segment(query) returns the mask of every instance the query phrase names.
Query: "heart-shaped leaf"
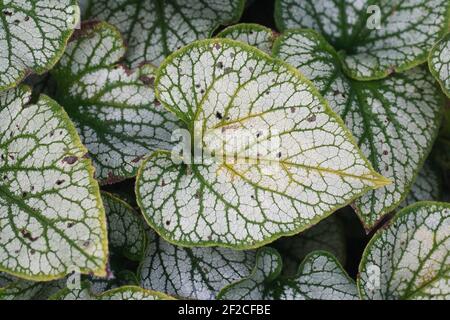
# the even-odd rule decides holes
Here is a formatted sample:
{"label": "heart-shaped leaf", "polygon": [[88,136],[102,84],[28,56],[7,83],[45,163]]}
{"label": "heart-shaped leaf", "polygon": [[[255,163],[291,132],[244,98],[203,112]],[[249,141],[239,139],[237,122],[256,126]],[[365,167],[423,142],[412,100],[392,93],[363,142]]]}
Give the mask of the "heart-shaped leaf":
{"label": "heart-shaped leaf", "polygon": [[145,289],[135,286],[125,286],[107,291],[100,294],[93,293],[89,282],[83,282],[80,289],[71,289],[67,288],[62,290],[50,297],[50,300],[173,300],[173,298],[163,293]]}
{"label": "heart-shaped leaf", "polygon": [[160,106],[151,87],[154,77],[148,74],[149,66],[145,67],[145,75],[141,72],[131,72],[117,62],[125,55],[126,48],[120,34],[114,27],[105,23],[91,23],[84,26],[70,43],[60,62],[52,72],[58,84],[57,100],[62,104],[77,127],[84,142],[89,150],[96,169],[97,176],[103,183],[112,183],[125,178],[134,176],[143,157],[153,149],[166,149],[170,148],[172,131],[177,127],[176,118]]}
{"label": "heart-shaped leaf", "polygon": [[[143,220],[138,216],[137,212],[126,203],[113,195],[102,191],[102,197],[108,222],[108,234],[110,250],[108,273],[106,277],[83,276],[83,280],[89,282],[90,291],[95,294],[100,294],[107,290],[114,289],[124,285],[134,285],[138,284],[135,273],[123,268],[123,257],[135,261],[141,261],[145,250],[146,240],[146,231]],[[39,300],[46,299],[60,290],[65,289],[72,279],[70,277],[50,282],[37,282],[24,280],[0,272],[0,299],[35,299]],[[78,275],[74,275],[71,277],[78,277]]]}
{"label": "heart-shaped leaf", "polygon": [[146,0],[97,0],[91,2],[87,12],[88,18],[106,21],[118,27],[126,39],[129,50],[126,58],[132,67],[137,67],[147,61],[158,66],[166,56],[185,45],[199,39],[208,38],[221,25],[233,23],[239,19],[244,9],[244,0]]}
{"label": "heart-shaped leaf", "polygon": [[[138,176],[136,187],[138,203],[150,225],[167,240],[178,244],[203,246],[216,245],[238,248],[253,248],[272,241],[284,235],[295,234],[316,223],[369,190],[390,183],[374,171],[355,144],[349,132],[312,85],[295,69],[245,44],[227,39],[214,39],[195,42],[174,54],[164,62],[158,71],[155,83],[158,99],[190,127],[195,149],[203,152],[203,157],[194,155],[194,163],[186,165],[174,162],[169,152],[156,153],[144,162]],[[187,156],[183,151],[184,162],[189,162],[190,149]],[[208,153],[214,153],[216,157],[209,157]]]}
{"label": "heart-shaped leaf", "polygon": [[233,282],[249,275],[255,264],[255,251],[237,251],[219,248],[185,248],[175,246],[163,240],[153,231],[149,230],[148,236],[149,242],[147,250],[139,272],[141,285],[145,288],[165,292],[171,295],[191,299],[215,299],[220,289]]}
{"label": "heart-shaped leaf", "polygon": [[437,40],[446,33],[449,25],[450,9],[450,2],[446,0],[395,0],[391,1],[375,0],[354,1],[350,0],[277,0],[275,8],[275,19],[278,27],[281,31],[298,28],[311,28],[323,34],[326,39],[336,50],[341,52],[344,69],[348,75],[355,79],[368,80],[381,79],[395,72],[403,72],[426,61],[429,51]]}
{"label": "heart-shaped leaf", "polygon": [[283,260],[283,270],[282,274],[286,276],[294,276],[297,272],[300,262],[310,253],[314,251],[326,251],[332,253],[341,264],[345,264],[346,256],[346,242],[343,223],[336,215],[332,215],[311,228],[296,236],[282,238],[272,244],[273,247],[276,248],[281,255]]}
{"label": "heart-shaped leaf", "polygon": [[430,70],[433,75],[439,82],[445,94],[450,98],[450,33],[449,33],[441,39],[431,50],[428,62]]}
{"label": "heart-shaped leaf", "polygon": [[257,265],[251,276],[230,285],[221,290],[218,298],[228,300],[304,300],[354,300],[358,299],[356,286],[353,280],[348,276],[339,263],[332,255],[326,252],[317,251],[308,255],[301,264],[296,275],[290,278],[280,277],[282,266],[281,258],[277,251],[268,247],[258,250]]}
{"label": "heart-shaped leaf", "polygon": [[404,208],[410,205],[420,201],[429,201],[433,200],[436,201],[440,200],[441,196],[442,188],[442,180],[440,174],[433,166],[430,162],[426,162],[424,166],[419,173],[416,180],[411,188],[409,193],[399,208]]}
{"label": "heart-shaped leaf", "polygon": [[435,202],[420,202],[400,211],[387,227],[376,233],[366,248],[360,266],[360,273],[358,281],[358,287],[362,298],[371,299],[450,299],[450,293],[450,204]]}
{"label": "heart-shaped leaf", "polygon": [[130,205],[111,194],[103,192],[102,195],[108,222],[108,235],[111,254],[118,254],[134,261],[141,261],[145,250],[146,242],[146,231],[144,227],[142,219],[134,209]]}
{"label": "heart-shaped leaf", "polygon": [[276,37],[276,34],[269,28],[256,24],[246,23],[242,23],[244,24],[239,24],[228,27],[219,33],[217,37],[230,39],[240,41],[255,47],[269,54],[273,53],[272,52],[272,47]]}
{"label": "heart-shaped leaf", "polygon": [[335,111],[341,115],[347,126],[354,134],[362,151],[372,163],[376,170],[392,180],[392,184],[370,192],[358,199],[354,206],[367,229],[372,228],[383,216],[396,208],[406,196],[417,174],[429,153],[439,129],[444,101],[442,95],[436,87],[434,79],[426,72],[425,68],[418,68],[377,81],[363,82],[350,79],[344,74],[336,51],[318,34],[311,30],[299,30],[287,32],[278,38],[274,46],[275,55],[296,67],[316,85]]}
{"label": "heart-shaped leaf", "polygon": [[75,129],[64,111],[56,102],[42,95],[36,104],[29,103],[31,92],[26,86],[0,93],[0,163],[0,270],[25,278],[35,280],[48,280],[62,277],[73,270],[77,270],[82,273],[91,273],[101,276],[105,274],[107,251],[107,242],[105,216],[98,185],[93,178],[93,169],[89,160],[85,158],[87,150],[83,147]]}
{"label": "heart-shaped leaf", "polygon": [[79,8],[76,0],[11,0],[0,2],[0,91],[16,86],[29,72],[43,73],[52,67],[58,60],[63,53],[67,42],[79,20]]}

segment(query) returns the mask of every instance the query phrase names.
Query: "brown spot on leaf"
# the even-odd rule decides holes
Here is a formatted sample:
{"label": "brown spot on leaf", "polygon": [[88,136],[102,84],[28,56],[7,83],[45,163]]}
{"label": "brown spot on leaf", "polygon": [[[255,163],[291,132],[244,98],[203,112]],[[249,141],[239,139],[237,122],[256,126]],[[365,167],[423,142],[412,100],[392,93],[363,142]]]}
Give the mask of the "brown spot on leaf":
{"label": "brown spot on leaf", "polygon": [[313,122],[316,121],[316,115],[312,115],[311,117],[307,118],[308,123],[309,122]]}
{"label": "brown spot on leaf", "polygon": [[160,107],[161,103],[159,100],[155,99],[154,101],[154,105],[158,107],[159,105]]}
{"label": "brown spot on leaf", "polygon": [[145,157],[142,155],[137,157],[130,162],[134,163],[137,163],[143,159]]}
{"label": "brown spot on leaf", "polygon": [[78,157],[76,156],[68,156],[64,158],[63,158],[62,162],[71,165],[75,164],[78,160]]}
{"label": "brown spot on leaf", "polygon": [[152,86],[154,85],[154,82],[155,78],[154,77],[142,76],[139,78],[145,85]]}
{"label": "brown spot on leaf", "polygon": [[23,237],[27,239],[32,242],[36,241],[39,238],[37,237],[34,238],[29,231],[25,229],[21,229],[20,231]]}

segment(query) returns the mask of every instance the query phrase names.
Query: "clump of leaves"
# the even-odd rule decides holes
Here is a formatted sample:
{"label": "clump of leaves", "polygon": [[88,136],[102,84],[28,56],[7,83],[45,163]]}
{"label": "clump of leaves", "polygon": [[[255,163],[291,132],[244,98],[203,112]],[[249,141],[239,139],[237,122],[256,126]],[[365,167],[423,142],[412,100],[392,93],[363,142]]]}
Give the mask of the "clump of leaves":
{"label": "clump of leaves", "polygon": [[322,299],[345,300],[370,299],[450,299],[450,187],[450,2],[446,0],[384,1],[272,0],[273,19],[255,25],[244,18],[263,11],[258,1],[128,0],[79,1],[74,0],[0,1],[0,299],[105,300],[208,299]]}

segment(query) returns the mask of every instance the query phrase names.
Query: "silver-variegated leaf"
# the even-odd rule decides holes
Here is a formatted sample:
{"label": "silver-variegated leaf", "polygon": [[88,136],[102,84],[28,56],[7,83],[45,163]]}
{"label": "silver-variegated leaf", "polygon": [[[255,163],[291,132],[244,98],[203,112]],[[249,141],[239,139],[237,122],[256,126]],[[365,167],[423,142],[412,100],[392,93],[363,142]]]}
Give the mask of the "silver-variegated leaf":
{"label": "silver-variegated leaf", "polygon": [[353,78],[363,80],[381,79],[395,72],[403,72],[426,61],[430,50],[436,41],[447,32],[449,26],[450,4],[449,0],[363,0],[359,1],[349,0],[277,0],[275,8],[275,18],[277,25],[282,32],[288,29],[309,28],[321,33],[341,55],[345,72]]}
{"label": "silver-variegated leaf", "polygon": [[62,104],[77,127],[84,143],[87,147],[96,169],[97,178],[103,183],[112,183],[134,176],[142,160],[152,149],[170,149],[172,132],[177,128],[176,118],[163,108],[155,98],[152,86],[154,76],[149,74],[150,66],[145,66],[145,75],[142,70],[133,72],[118,63],[127,50],[118,30],[107,23],[88,23],[78,32],[70,43],[59,64],[51,71],[58,84],[57,99]]}
{"label": "silver-variegated leaf", "polygon": [[148,231],[149,242],[145,257],[140,267],[139,276],[142,287],[164,292],[170,295],[188,299],[197,299],[206,300],[215,299],[220,289],[231,283],[249,275],[255,264],[255,251],[236,251],[228,249],[218,248],[185,248],[172,245],[161,238],[153,231]]}
{"label": "silver-variegated leaf", "polygon": [[433,74],[440,84],[444,93],[450,98],[450,33],[449,33],[441,39],[433,48],[430,53],[428,62],[430,69],[431,73]]}
{"label": "silver-variegated leaf", "polygon": [[375,300],[398,299],[441,299],[448,300],[450,296],[450,204],[435,202],[419,202],[400,211],[387,227],[377,232],[365,249],[360,266],[360,272],[358,280],[358,287],[362,298]]}
{"label": "silver-variegated leaf", "polygon": [[356,138],[360,147],[377,171],[390,179],[393,183],[368,193],[355,202],[354,207],[367,229],[372,228],[383,216],[396,208],[406,196],[430,151],[439,130],[444,100],[431,75],[423,68],[419,67],[381,80],[362,82],[351,79],[344,74],[337,52],[329,45],[323,37],[311,30],[298,30],[287,32],[278,38],[274,46],[275,55],[296,67],[306,76],[310,78],[335,111],[339,113]]}
{"label": "silver-variegated leaf", "polygon": [[0,2],[0,91],[14,87],[31,72],[41,74],[53,67],[63,53],[68,40],[79,22],[80,16],[77,0],[9,0]]}
{"label": "silver-variegated leaf", "polygon": [[118,27],[126,39],[129,49],[126,58],[133,68],[137,67],[146,61],[158,65],[172,52],[196,40],[207,38],[221,25],[229,24],[240,19],[244,6],[245,0],[143,0],[139,1],[133,0],[97,0],[91,2],[86,15],[88,18],[106,21]]}
{"label": "silver-variegated leaf", "polygon": [[35,280],[48,280],[62,277],[71,272],[91,273],[104,276],[108,252],[105,215],[97,182],[93,178],[93,168],[90,161],[85,156],[87,152],[83,145],[67,115],[56,102],[43,95],[34,103],[30,102],[31,91],[25,86],[0,93],[0,165],[0,270],[25,278]]}
{"label": "silver-variegated leaf", "polygon": [[255,47],[265,52],[270,55],[272,52],[272,47],[275,40],[276,36],[275,32],[269,28],[265,27],[261,25],[249,23],[241,23],[243,24],[238,24],[228,27],[219,33],[217,37],[230,39],[240,41]]}
{"label": "silver-variegated leaf", "polygon": [[185,163],[179,164],[169,152],[157,152],[145,161],[138,175],[136,186],[138,203],[150,225],[169,242],[192,246],[217,245],[236,248],[251,248],[263,245],[285,235],[295,234],[314,224],[368,191],[386,185],[389,181],[374,171],[354,142],[353,138],[342,122],[310,83],[294,68],[265,54],[261,51],[237,41],[226,39],[213,39],[195,42],[174,54],[160,67],[155,83],[158,100],[185,122],[194,141],[194,150],[200,150],[204,157],[195,156],[189,165],[190,149],[182,154]]}
{"label": "silver-variegated leaf", "polygon": [[357,300],[358,296],[355,282],[345,272],[335,257],[326,252],[317,251],[308,255],[301,264],[296,275],[288,278],[284,277],[280,277],[282,266],[281,257],[277,251],[268,247],[258,250],[257,264],[251,276],[234,283],[222,289],[219,295],[219,299],[230,300],[318,300]]}

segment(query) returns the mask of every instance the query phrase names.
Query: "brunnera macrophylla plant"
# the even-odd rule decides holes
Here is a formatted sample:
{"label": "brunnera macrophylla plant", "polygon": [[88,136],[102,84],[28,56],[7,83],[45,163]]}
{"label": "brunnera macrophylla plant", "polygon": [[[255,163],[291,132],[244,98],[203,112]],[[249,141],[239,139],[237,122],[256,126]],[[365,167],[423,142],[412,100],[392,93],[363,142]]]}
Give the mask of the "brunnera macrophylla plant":
{"label": "brunnera macrophylla plant", "polygon": [[[220,299],[348,300],[369,299],[450,299],[450,206],[449,202],[450,146],[450,2],[446,0],[365,1],[305,0],[273,0],[275,26],[270,20],[261,25],[246,22],[243,14],[260,10],[258,1],[128,0],[77,1],[73,0],[0,0],[0,299],[101,300]],[[366,244],[363,253],[354,250]]]}

